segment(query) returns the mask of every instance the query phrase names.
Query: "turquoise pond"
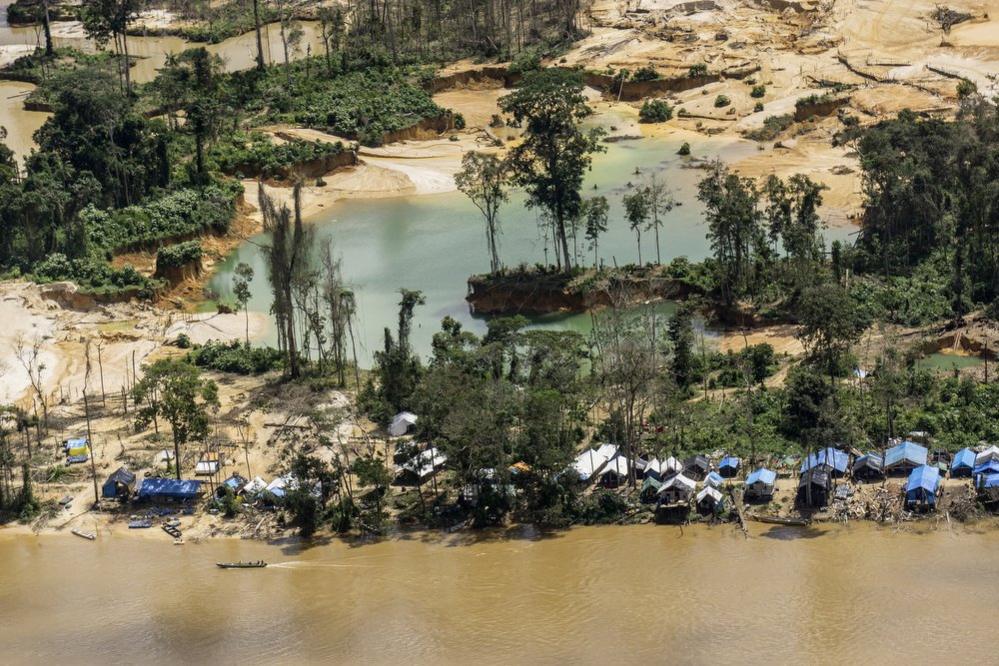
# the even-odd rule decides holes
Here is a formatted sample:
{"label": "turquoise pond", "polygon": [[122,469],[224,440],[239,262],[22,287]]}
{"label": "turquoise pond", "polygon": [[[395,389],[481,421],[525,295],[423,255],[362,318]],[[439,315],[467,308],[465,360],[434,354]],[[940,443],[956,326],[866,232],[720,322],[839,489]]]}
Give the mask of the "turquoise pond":
{"label": "turquoise pond", "polygon": [[[420,353],[425,355],[442,318],[451,315],[471,331],[484,332],[485,320],[472,314],[465,300],[468,276],[488,269],[483,221],[478,210],[459,192],[442,194],[339,202],[312,221],[317,227],[312,257],[317,261],[325,244],[332,244],[334,255],[341,257],[344,277],[357,292],[360,354],[364,365],[381,343],[383,327],[395,327],[399,288],[422,290],[428,303],[415,312],[413,343]],[[668,183],[680,205],[669,214],[661,235],[663,262],[678,256],[701,259],[709,253],[700,203],[696,199],[696,186],[704,174],[691,160],[677,155],[681,138],[644,139],[607,144],[607,152],[597,155],[586,181],[584,196],[605,195],[611,203],[610,229],[600,241],[600,256],[607,264],[637,262],[636,240],[624,219],[621,198],[631,186],[654,172]],[[515,193],[501,212],[503,232],[500,251],[505,266],[545,261],[545,244],[537,225],[537,214],[524,206],[523,196]],[[257,277],[252,285],[251,310],[267,312],[271,303],[261,251],[255,243],[245,243],[219,267],[209,285],[220,299],[231,299],[232,270],[239,261],[253,265]],[[707,138],[693,146],[695,158],[736,161],[757,151],[755,143]],[[589,332],[592,320],[589,314],[539,316],[532,321],[534,326]],[[652,234],[644,233],[642,250],[645,261],[656,256]],[[846,239],[851,229],[827,229],[825,240]],[[661,309],[668,313],[672,306],[665,304]]]}

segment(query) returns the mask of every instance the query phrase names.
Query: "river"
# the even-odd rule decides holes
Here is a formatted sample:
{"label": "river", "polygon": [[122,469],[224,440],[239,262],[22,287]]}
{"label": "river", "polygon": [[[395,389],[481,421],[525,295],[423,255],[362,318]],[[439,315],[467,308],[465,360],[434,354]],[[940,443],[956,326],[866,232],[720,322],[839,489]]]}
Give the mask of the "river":
{"label": "river", "polygon": [[[805,530],[755,525],[748,540],[732,526],[685,529],[649,526],[578,528],[542,539],[530,529],[505,535],[421,533],[368,545],[328,544],[307,549],[227,539],[173,547],[166,538],[103,535],[94,543],[69,536],[0,536],[0,639],[5,663],[439,663],[791,663],[987,663],[995,660],[987,627],[999,597],[999,532],[940,529],[919,534],[856,524]],[[265,570],[221,571],[214,561],[261,558],[273,564]]]}

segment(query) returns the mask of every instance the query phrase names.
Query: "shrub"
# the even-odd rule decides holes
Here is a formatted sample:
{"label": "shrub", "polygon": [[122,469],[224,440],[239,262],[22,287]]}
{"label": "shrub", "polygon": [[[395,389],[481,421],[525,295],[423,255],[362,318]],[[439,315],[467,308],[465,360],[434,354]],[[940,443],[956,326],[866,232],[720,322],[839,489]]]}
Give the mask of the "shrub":
{"label": "shrub", "polygon": [[745,133],[746,138],[757,141],[769,141],[774,139],[783,131],[792,125],[794,121],[793,115],[789,114],[775,116],[770,116],[764,119],[762,128],[749,131]]}
{"label": "shrub", "polygon": [[678,154],[682,156],[688,156],[691,152],[691,148],[689,142],[685,142],[679,147]]}
{"label": "shrub", "polygon": [[632,75],[632,80],[638,82],[656,80],[660,78],[658,72],[653,68],[649,66],[644,66],[635,71]]}
{"label": "shrub", "polygon": [[195,240],[181,243],[161,248],[157,251],[156,264],[156,271],[159,273],[166,270],[186,266],[192,263],[200,261],[203,255],[202,247],[200,242]]}
{"label": "shrub", "polygon": [[541,57],[539,52],[535,49],[526,49],[517,55],[513,60],[508,68],[508,72],[512,74],[521,74],[540,69],[541,65]]}
{"label": "shrub", "polygon": [[762,98],[766,94],[766,90],[765,86],[761,85],[755,85],[750,92],[750,96],[753,98]]}
{"label": "shrub", "polygon": [[714,108],[721,108],[731,105],[731,99],[725,95],[721,94],[715,98],[714,103]]}
{"label": "shrub", "polygon": [[962,79],[957,83],[956,92],[959,99],[964,99],[978,92],[977,85],[973,82],[966,79]]}
{"label": "shrub", "polygon": [[689,77],[693,78],[696,77],[705,76],[708,71],[707,65],[703,63],[697,63],[699,64],[692,65],[689,69]]}
{"label": "shrub", "polygon": [[455,113],[453,116],[454,129],[458,130],[462,130],[466,128],[466,121],[462,113]]}
{"label": "shrub", "polygon": [[764,104],[761,102],[757,102],[754,106],[754,112],[762,112],[764,109]]}
{"label": "shrub", "polygon": [[659,123],[667,121],[671,119],[673,115],[673,109],[666,101],[658,99],[644,101],[639,113],[640,121],[647,123]]}
{"label": "shrub", "polygon": [[281,352],[270,347],[249,347],[237,341],[225,342],[211,340],[200,346],[196,346],[188,355],[188,360],[196,366],[218,371],[244,375],[261,374],[281,367],[283,356]]}

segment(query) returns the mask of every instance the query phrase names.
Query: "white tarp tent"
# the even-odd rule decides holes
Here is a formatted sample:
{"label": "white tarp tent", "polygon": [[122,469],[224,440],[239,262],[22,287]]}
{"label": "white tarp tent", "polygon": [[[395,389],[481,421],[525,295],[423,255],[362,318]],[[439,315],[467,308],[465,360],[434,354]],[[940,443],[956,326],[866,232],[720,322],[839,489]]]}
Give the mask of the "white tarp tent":
{"label": "white tarp tent", "polygon": [[216,460],[203,460],[196,463],[195,475],[212,475],[217,473],[219,469],[219,462]]}
{"label": "white tarp tent", "polygon": [[421,452],[402,465],[397,468],[397,474],[411,474],[421,482],[429,478],[446,463],[447,457],[434,446]]}
{"label": "white tarp tent", "polygon": [[722,501],[723,496],[721,492],[715,488],[710,486],[705,486],[696,496],[695,501],[699,503],[707,497],[709,497],[716,503]]}
{"label": "white tarp tent", "polygon": [[666,473],[680,472],[684,469],[682,463],[673,456],[669,456],[662,464],[662,473]]}
{"label": "white tarp tent", "polygon": [[388,434],[394,437],[399,437],[405,435],[413,425],[417,424],[418,418],[414,413],[404,411],[399,413],[394,416],[391,423],[388,428]]}
{"label": "white tarp tent", "polygon": [[245,484],[241,490],[245,494],[256,494],[266,489],[268,484],[261,477],[257,476],[251,481]]}
{"label": "white tarp tent", "polygon": [[975,462],[975,466],[977,466],[990,461],[995,460],[999,461],[999,447],[992,445],[976,455]]}
{"label": "white tarp tent", "polygon": [[581,481],[587,481],[600,472],[606,463],[617,454],[617,446],[610,444],[603,444],[595,449],[590,449],[579,454],[573,463],[572,467],[579,477]]}
{"label": "white tarp tent", "polygon": [[653,473],[653,472],[657,475],[661,475],[663,472],[663,463],[659,461],[656,457],[652,457],[646,464],[644,471],[646,474]]}

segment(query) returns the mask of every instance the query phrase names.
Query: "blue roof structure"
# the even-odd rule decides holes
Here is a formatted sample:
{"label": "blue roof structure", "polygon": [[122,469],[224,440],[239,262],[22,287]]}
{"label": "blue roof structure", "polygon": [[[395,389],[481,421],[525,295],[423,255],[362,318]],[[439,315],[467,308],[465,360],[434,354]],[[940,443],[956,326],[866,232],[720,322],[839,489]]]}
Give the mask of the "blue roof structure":
{"label": "blue roof structure", "polygon": [[721,459],[719,464],[719,468],[725,468],[738,469],[741,463],[740,458],[733,456],[727,456]]}
{"label": "blue roof structure", "polygon": [[66,440],[63,445],[64,450],[79,448],[87,445],[87,439],[82,437],[80,438],[71,438]]}
{"label": "blue roof structure", "polygon": [[201,492],[201,481],[193,480],[184,480],[157,478],[146,478],[139,484],[138,499],[162,498],[183,500],[196,498]]}
{"label": "blue roof structure", "polygon": [[910,502],[922,500],[929,504],[935,504],[935,497],[940,481],[940,473],[938,468],[933,466],[923,465],[914,469],[909,475],[906,487],[906,500]]}
{"label": "blue roof structure", "polygon": [[973,475],[977,476],[982,475],[986,475],[999,473],[999,461],[993,460],[989,460],[977,465],[973,469]]}
{"label": "blue roof structure", "polygon": [[804,473],[815,467],[822,466],[826,466],[831,468],[836,472],[841,473],[845,472],[849,463],[849,457],[847,453],[836,449],[832,447],[828,447],[810,455],[801,463],[800,472]]}
{"label": "blue roof structure", "polygon": [[759,468],[750,473],[746,480],[746,485],[752,485],[758,483],[771,486],[775,484],[777,473],[765,468]]}
{"label": "blue roof structure", "polygon": [[999,488],[999,474],[994,473],[992,474],[984,475],[979,480],[978,487],[982,489],[991,488]]}
{"label": "blue roof structure", "polygon": [[886,469],[898,466],[904,464],[908,464],[915,467],[927,465],[928,450],[923,446],[908,440],[886,451],[884,463]]}
{"label": "blue roof structure", "polygon": [[975,467],[975,452],[968,448],[964,448],[955,454],[950,467],[951,470],[962,469],[971,469]]}
{"label": "blue roof structure", "polygon": [[709,485],[718,486],[722,485],[724,482],[724,478],[720,476],[717,472],[713,471],[706,475],[705,480],[705,484]]}

